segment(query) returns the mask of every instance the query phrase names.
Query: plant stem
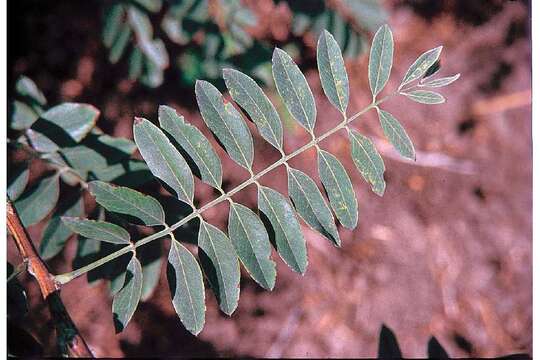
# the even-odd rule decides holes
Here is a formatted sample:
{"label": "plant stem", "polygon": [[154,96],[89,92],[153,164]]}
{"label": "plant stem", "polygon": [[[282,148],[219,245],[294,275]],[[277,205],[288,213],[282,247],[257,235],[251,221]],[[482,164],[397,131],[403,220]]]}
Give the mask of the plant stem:
{"label": "plant stem", "polygon": [[283,154],[282,158],[269,166],[260,172],[254,175],[228,192],[221,195],[176,223],[140,240],[133,244],[124,247],[94,262],[68,273],[60,274],[55,276],[55,280],[61,284],[65,284],[78,277],[133,250],[133,249],[170,234],[179,227],[198,217],[205,211],[213,207],[223,201],[229,199],[235,194],[252,184],[256,183],[258,179],[280,166],[286,164],[291,159],[309,149],[340,130],[346,128],[350,123],[370,110],[376,108],[379,104],[396,95],[398,93],[393,93],[383,98],[373,102],[369,105],[349,118],[344,117],[344,119],[339,125],[323,134],[317,138],[312,138],[312,140],[288,155]]}

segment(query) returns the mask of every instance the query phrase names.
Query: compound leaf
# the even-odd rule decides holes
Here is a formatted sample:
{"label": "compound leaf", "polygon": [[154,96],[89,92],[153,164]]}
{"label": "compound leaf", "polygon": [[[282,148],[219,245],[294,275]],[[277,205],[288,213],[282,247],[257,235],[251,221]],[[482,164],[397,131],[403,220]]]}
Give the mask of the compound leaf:
{"label": "compound leaf", "polygon": [[358,170],[366,181],[371,184],[372,191],[381,197],[384,193],[386,185],[383,175],[385,170],[385,167],[382,159],[371,140],[356,131],[352,130],[349,134],[349,138],[351,143],[351,152],[352,158]]}
{"label": "compound leaf", "polygon": [[422,77],[431,66],[437,61],[439,57],[443,47],[439,45],[439,47],[429,50],[419,56],[415,61],[409,68],[406,73],[399,87],[400,90],[404,85],[408,84],[413,81]]}
{"label": "compound leaf", "polygon": [[298,67],[286,52],[278,48],[273,51],[272,62],[272,71],[277,90],[280,96],[283,100],[289,112],[304,128],[310,132],[314,129],[316,118],[316,110],[315,101],[306,79]]}
{"label": "compound leaf", "polygon": [[27,227],[35,224],[44,219],[51,211],[55,206],[59,197],[59,178],[57,174],[43,179],[35,186],[31,188],[20,197],[14,204],[24,226]]}
{"label": "compound leaf", "polygon": [[123,331],[131,319],[137,307],[141,297],[143,278],[141,264],[137,258],[133,256],[128,265],[123,288],[113,297],[112,309],[116,332],[117,333]]}
{"label": "compound leaf", "polygon": [[381,26],[373,38],[368,68],[370,87],[374,98],[380,93],[386,84],[389,78],[392,66],[394,46],[392,33],[388,25]]}
{"label": "compound leaf", "polygon": [[247,125],[240,114],[236,110],[233,106],[229,104],[225,105],[221,93],[209,82],[198,80],[195,87],[196,97],[202,116],[205,122],[223,145],[231,158],[246,169],[250,170],[253,162],[253,141]]}
{"label": "compound leaf", "polygon": [[357,202],[352,183],[345,169],[339,160],[335,156],[328,152],[323,150],[318,150],[318,166],[320,178],[323,184],[329,199],[331,206],[339,221],[348,229],[354,229],[358,221],[358,209]]}
{"label": "compound leaf", "polygon": [[300,274],[304,274],[306,270],[308,261],[307,256],[306,243],[294,210],[292,206],[286,198],[278,192],[268,187],[259,186],[258,191],[258,204],[259,208],[269,221],[274,231],[274,236],[277,250],[281,257],[289,267]]}
{"label": "compound leaf", "polygon": [[184,117],[177,114],[173,108],[162,105],[159,108],[159,118],[160,126],[172,136],[189,156],[195,164],[202,180],[217,189],[221,189],[222,175],[221,161],[205,136],[194,126],[184,121]]}
{"label": "compound leaf", "polygon": [[275,284],[276,272],[274,261],[270,258],[271,252],[271,245],[264,225],[260,219],[248,208],[242,205],[231,202],[229,215],[228,230],[230,238],[240,259],[251,276],[259,285],[268,290],[272,290]]}
{"label": "compound leaf", "polygon": [[329,239],[335,246],[340,246],[340,238],[331,211],[314,181],[309,176],[297,169],[289,168],[288,173],[288,184],[289,194],[300,216],[310,227]]}
{"label": "compound leaf", "polygon": [[199,256],[203,269],[220,306],[221,310],[228,315],[232,315],[238,304],[240,289],[240,270],[238,261],[235,250],[230,241],[224,233],[217,228],[203,221],[200,225],[198,239],[198,245],[201,250]]}
{"label": "compound leaf", "polygon": [[141,220],[144,224],[149,226],[156,225],[163,225],[165,217],[163,209],[159,202],[152,197],[126,187],[114,186],[101,181],[93,181],[89,183],[89,190],[99,204],[109,211],[132,216]]}
{"label": "compound leaf", "polygon": [[194,180],[190,169],[186,161],[178,151],[171,143],[165,134],[156,126],[146,119],[136,118],[134,125],[134,138],[140,152],[153,174],[160,179],[174,191],[179,200],[183,201],[188,204],[192,204],[194,191]]}
{"label": "compound leaf", "polygon": [[279,150],[282,150],[283,140],[283,131],[281,122],[278,114],[275,108],[263,91],[252,78],[239,71],[232,69],[223,69],[223,75],[226,85],[233,100],[248,113],[250,117],[257,126],[262,137]]}
{"label": "compound leaf", "polygon": [[387,138],[392,144],[397,151],[403,156],[412,160],[415,160],[415,152],[414,147],[410,139],[405,130],[399,122],[389,113],[378,108],[377,109],[378,113],[380,122],[384,133]]}
{"label": "compound leaf", "polygon": [[443,96],[438,93],[432,91],[420,90],[415,90],[403,93],[402,94],[406,96],[410,99],[416,102],[424,104],[440,104],[445,102],[447,100]]}
{"label": "compound leaf", "polygon": [[196,260],[190,252],[180,243],[173,239],[171,243],[170,251],[168,257],[168,264],[167,275],[174,308],[185,328],[196,336],[203,328],[205,319],[205,298],[202,273]]}
{"label": "compound leaf", "polygon": [[88,238],[115,244],[130,244],[130,235],[125,229],[115,224],[103,221],[99,221],[75,218],[76,217],[62,217],[62,221],[74,232]]}

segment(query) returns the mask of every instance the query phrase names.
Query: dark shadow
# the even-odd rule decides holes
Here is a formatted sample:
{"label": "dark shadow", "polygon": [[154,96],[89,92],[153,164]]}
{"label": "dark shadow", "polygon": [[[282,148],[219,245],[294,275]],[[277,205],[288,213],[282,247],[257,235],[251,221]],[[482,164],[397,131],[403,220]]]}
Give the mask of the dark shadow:
{"label": "dark shadow", "polygon": [[63,128],[52,122],[44,119],[40,118],[30,127],[33,131],[43,136],[54,143],[60,148],[69,147],[77,145],[76,141]]}
{"label": "dark shadow", "polygon": [[470,355],[472,355],[472,354],[474,350],[472,343],[470,341],[460,334],[455,332],[453,335],[453,339],[456,345],[462,350]]}
{"label": "dark shadow", "polygon": [[30,357],[41,358],[43,355],[43,346],[27,331],[8,319],[7,322],[7,351],[8,357],[23,357],[25,358]]}
{"label": "dark shadow", "polygon": [[428,344],[427,348],[428,358],[433,359],[449,359],[449,356],[446,351],[434,336],[432,336],[429,341]]}
{"label": "dark shadow", "polygon": [[395,335],[392,330],[383,324],[380,331],[378,353],[378,359],[401,359],[402,357],[401,351],[397,340]]}

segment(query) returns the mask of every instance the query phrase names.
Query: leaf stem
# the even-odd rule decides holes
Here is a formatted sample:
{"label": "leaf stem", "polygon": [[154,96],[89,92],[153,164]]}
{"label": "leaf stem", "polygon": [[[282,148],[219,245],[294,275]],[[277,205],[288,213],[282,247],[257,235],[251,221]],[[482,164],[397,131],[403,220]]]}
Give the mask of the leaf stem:
{"label": "leaf stem", "polygon": [[313,137],[311,141],[289,154],[283,157],[260,172],[251,176],[251,177],[228,192],[221,195],[174,224],[140,240],[133,244],[124,247],[94,262],[68,273],[60,274],[55,276],[55,280],[60,284],[65,284],[78,277],[141,246],[171,233],[175,230],[193,219],[198,217],[205,211],[226,200],[230,200],[232,196],[252,184],[256,184],[260,178],[281,165],[288,166],[288,161],[314,146],[318,146],[318,143],[342,129],[346,129],[350,123],[370,110],[375,108],[381,103],[398,94],[395,92],[383,98],[373,102],[349,118],[345,118],[339,125],[323,134],[317,138]]}

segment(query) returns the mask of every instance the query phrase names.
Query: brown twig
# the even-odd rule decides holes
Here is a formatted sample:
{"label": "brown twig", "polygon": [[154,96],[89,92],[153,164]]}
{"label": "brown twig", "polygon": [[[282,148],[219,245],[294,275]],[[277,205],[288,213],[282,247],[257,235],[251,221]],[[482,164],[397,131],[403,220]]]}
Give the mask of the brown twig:
{"label": "brown twig", "polygon": [[36,280],[39,286],[43,299],[47,302],[57,333],[57,342],[61,353],[71,357],[94,357],[86,343],[79,333],[69,314],[64,306],[60,296],[60,288],[49,271],[46,265],[38,254],[30,238],[9,198],[7,201],[7,224],[9,232],[11,233],[20,254],[23,260],[27,265],[28,271]]}

